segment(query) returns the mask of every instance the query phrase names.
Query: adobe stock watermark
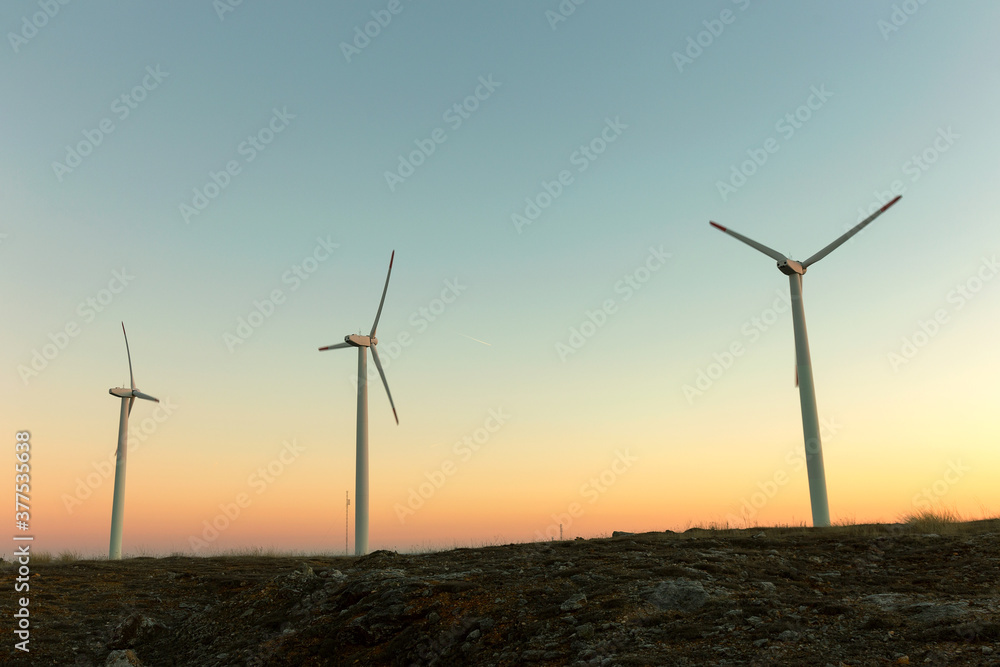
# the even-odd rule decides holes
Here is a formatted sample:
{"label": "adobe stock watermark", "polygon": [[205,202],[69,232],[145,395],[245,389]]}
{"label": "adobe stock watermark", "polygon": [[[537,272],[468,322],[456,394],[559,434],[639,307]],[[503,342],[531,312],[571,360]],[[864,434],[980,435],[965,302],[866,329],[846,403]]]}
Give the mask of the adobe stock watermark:
{"label": "adobe stock watermark", "polygon": [[[806,466],[806,446],[797,446],[787,452],[784,458],[785,465],[791,469],[779,468],[770,476],[756,483],[757,490],[732,505],[739,514],[728,513],[725,520],[731,525],[749,527],[758,514],[790,481],[790,476],[801,472]],[[843,427],[834,421],[820,418],[820,441],[829,443]],[[815,442],[810,447],[816,449]]]}
{"label": "adobe stock watermark", "polygon": [[910,363],[941,331],[951,320],[952,316],[962,310],[995,277],[1000,269],[996,254],[988,258],[984,256],[973,274],[950,290],[945,297],[946,306],[938,307],[927,319],[918,319],[916,329],[909,335],[903,336],[900,346],[887,354],[887,360],[894,372],[898,372],[900,368]]}
{"label": "adobe stock watermark", "polygon": [[402,0],[389,0],[385,8],[371,11],[372,20],[360,25],[355,26],[353,32],[353,40],[349,43],[341,40],[339,47],[347,62],[351,62],[353,57],[359,55],[371,44],[372,40],[378,37],[382,32],[393,21],[393,17],[399,15],[406,8]]}
{"label": "adobe stock watermark", "polygon": [[574,14],[578,6],[584,4],[585,0],[560,0],[554,9],[546,10],[545,17],[553,32],[557,29],[558,24],[565,22],[568,18]]}
{"label": "adobe stock watermark", "polygon": [[606,324],[611,316],[617,313],[619,308],[619,298],[621,303],[627,302],[650,281],[653,275],[665,266],[667,260],[673,256],[664,250],[662,245],[657,248],[650,246],[645,260],[634,270],[626,274],[613,285],[613,291],[617,296],[604,300],[598,309],[584,311],[585,319],[575,326],[569,328],[569,335],[566,343],[561,340],[555,343],[555,350],[561,361],[565,363],[567,358],[579,352]]}
{"label": "adobe stock watermark", "polygon": [[[93,470],[83,477],[77,477],[73,495],[63,493],[61,498],[68,514],[72,515],[77,507],[81,505],[115,473],[117,446],[106,459],[90,463]],[[174,413],[178,407],[168,396],[157,404],[150,415],[137,422],[130,420],[127,435],[127,454],[132,457],[144,443],[155,434],[161,424],[165,423]]]}
{"label": "adobe stock watermark", "polygon": [[972,470],[969,466],[963,465],[961,461],[949,460],[948,466],[942,476],[913,496],[911,500],[912,506],[924,512],[930,512],[940,505],[940,500],[950,491],[952,487],[958,484],[966,474]]}
{"label": "adobe stock watermark", "polygon": [[[961,136],[953,131],[952,126],[945,127],[938,127],[934,137],[924,148],[903,162],[900,168],[902,174],[908,178],[909,183],[916,183],[950,149]],[[845,232],[872,214],[895,197],[902,195],[907,191],[907,185],[902,178],[892,180],[887,191],[873,190],[873,200],[866,206],[859,207],[856,221],[847,223],[842,228]],[[867,232],[867,227],[850,239],[847,243],[853,243],[860,237]]]}
{"label": "adobe stock watermark", "polygon": [[[612,462],[596,476],[592,477],[581,485],[579,489],[579,496],[590,505],[594,505],[640,459],[636,456],[631,454],[627,447],[624,451],[616,450]],[[586,512],[586,508],[580,501],[569,502],[565,512],[556,513],[551,515],[553,522],[546,527],[544,531],[536,530],[535,535],[537,541],[542,541],[560,538],[563,529],[569,529],[575,521],[583,517]]]}
{"label": "adobe stock watermark", "polygon": [[[399,154],[396,168],[392,171],[388,170],[384,171],[384,177],[390,192],[395,192],[397,186],[403,183],[416,172],[419,167],[426,163],[427,159],[436,152],[438,146],[448,140],[448,134],[443,127],[438,127],[431,131],[427,138],[414,140],[415,149],[406,154]],[[493,74],[478,77],[478,84],[471,94],[447,108],[442,115],[442,119],[452,132],[456,131],[480,108],[481,104],[490,98],[503,84],[493,79]]]}
{"label": "adobe stock watermark", "polygon": [[[525,209],[511,214],[511,221],[518,234],[522,233],[524,228],[538,220],[544,210],[548,209],[563,193],[566,188],[576,182],[572,170],[566,169],[560,171],[552,181],[541,180],[541,190],[534,196],[525,198]],[[630,127],[620,121],[620,115],[613,119],[605,118],[604,126],[598,134],[585,144],[582,144],[569,155],[568,162],[575,167],[578,174],[587,170],[607,149],[609,145],[617,141],[625,129]]]}
{"label": "adobe stock watermark", "polygon": [[490,409],[482,425],[454,442],[452,449],[454,457],[446,459],[435,469],[424,474],[425,480],[414,487],[409,487],[405,504],[397,502],[393,508],[401,524],[423,507],[445,485],[449,478],[455,475],[461,464],[455,460],[466,463],[492,439],[511,418],[501,406],[495,409]]}
{"label": "adobe stock watermark", "polygon": [[68,5],[71,0],[37,0],[36,4],[42,10],[29,15],[23,15],[19,32],[8,32],[8,40],[15,54],[19,53],[22,48],[27,45],[30,40],[37,36],[38,32],[49,24],[50,20],[60,13],[63,6]]}
{"label": "adobe stock watermark", "polygon": [[[414,343],[415,337],[423,333],[447,311],[468,288],[459,277],[444,280],[439,295],[411,313],[407,320],[409,327],[400,331],[393,337],[380,338],[378,346],[384,370],[388,369],[394,361],[402,355],[404,350],[408,348]],[[373,364],[368,364],[367,369],[369,383],[380,382],[377,369]],[[349,377],[352,387],[357,388],[357,373],[353,372]]]}
{"label": "adobe stock watermark", "polygon": [[[780,140],[772,136],[764,140],[761,147],[747,149],[748,158],[737,165],[731,165],[730,177],[725,181],[719,179],[715,184],[724,203],[766,164],[770,157],[778,152],[781,146]],[[774,125],[775,131],[787,142],[813,117],[814,112],[820,110],[834,94],[826,89],[825,83],[818,87],[812,86],[809,94],[803,104],[779,118]]]}
{"label": "adobe stock watermark", "polygon": [[[687,36],[685,52],[674,51],[672,55],[674,63],[680,73],[683,73],[685,67],[692,65],[707,49],[711,47],[724,32],[727,26],[731,25],[736,21],[737,15],[731,9],[723,9],[717,18],[701,21],[704,28],[693,36]],[[732,0],[733,4],[737,5],[741,12],[746,10],[750,5],[750,0]]]}
{"label": "adobe stock watermark", "polygon": [[[31,350],[30,360],[27,365],[19,364],[16,369],[20,378],[25,386],[49,366],[82,330],[80,322],[76,319],[69,319],[58,331],[48,333],[49,342]],[[85,325],[93,322],[100,313],[104,312],[135,278],[125,266],[120,270],[113,270],[106,287],[99,289],[95,294],[80,301],[76,309],[76,313]]]}
{"label": "adobe stock watermark", "polygon": [[887,20],[883,19],[879,19],[876,24],[882,36],[884,41],[888,41],[891,35],[897,32],[926,4],[927,0],[903,0],[903,2],[897,4],[893,4],[891,12]]}
{"label": "adobe stock watermark", "polygon": [[683,384],[682,391],[689,404],[693,405],[696,398],[703,396],[747,351],[748,347],[757,342],[763,334],[770,330],[786,312],[790,312],[791,301],[789,291],[778,289],[775,297],[770,306],[765,308],[757,315],[751,317],[742,324],[739,330],[742,337],[734,340],[721,352],[713,353],[711,362],[698,369],[693,384]]}
{"label": "adobe stock watermark", "polygon": [[[87,128],[81,131],[83,138],[74,145],[66,145],[64,162],[53,161],[51,166],[57,179],[61,184],[67,174],[71,173],[82,164],[85,158],[92,154],[99,145],[118,128],[113,118],[109,116],[101,119],[94,128]],[[139,83],[117,97],[110,103],[110,110],[119,123],[125,121],[170,74],[162,71],[159,64],[145,67],[145,74]]]}
{"label": "adobe stock watermark", "polygon": [[[286,302],[288,294],[281,288],[274,288],[262,299],[253,299],[253,309],[245,316],[239,316],[234,332],[227,331],[223,335],[223,341],[230,353],[235,352],[237,348],[246,343],[263,324],[274,315],[278,307]],[[340,247],[338,243],[332,242],[328,234],[325,238],[317,237],[317,242],[309,254],[283,272],[280,278],[281,284],[288,285],[288,293],[294,293],[331,257],[334,251]]]}
{"label": "adobe stock watermark", "polygon": [[[261,495],[296,461],[306,449],[294,439],[284,441],[281,450],[266,466],[262,466],[248,476],[246,483],[248,490],[237,494],[232,501],[218,504],[219,511],[212,519],[202,521],[203,527],[199,535],[193,534],[188,537],[189,545],[196,554],[207,548],[239,518],[252,504],[254,497]],[[252,496],[248,491],[254,491]]]}
{"label": "adobe stock watermark", "polygon": [[243,160],[231,159],[218,171],[208,171],[208,179],[203,186],[192,188],[193,195],[190,202],[186,201],[179,204],[179,212],[185,224],[189,224],[192,218],[199,215],[231,185],[233,178],[242,173],[243,166],[252,162],[269,147],[278,135],[285,131],[296,116],[288,111],[286,106],[281,109],[273,108],[270,119],[256,132],[249,135],[237,145],[235,152]]}
{"label": "adobe stock watermark", "polygon": [[243,2],[243,0],[213,0],[212,5],[221,23],[225,20],[226,14],[234,12]]}

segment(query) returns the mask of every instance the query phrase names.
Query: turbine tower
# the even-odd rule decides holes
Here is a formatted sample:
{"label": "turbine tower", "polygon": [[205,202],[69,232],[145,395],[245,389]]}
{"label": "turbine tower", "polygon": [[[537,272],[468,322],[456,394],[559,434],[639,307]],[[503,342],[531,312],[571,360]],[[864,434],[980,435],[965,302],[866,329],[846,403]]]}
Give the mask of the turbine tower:
{"label": "turbine tower", "polygon": [[802,298],[802,278],[808,267],[825,257],[874,220],[899,200],[901,196],[897,196],[877,211],[803,262],[793,260],[772,249],[712,221],[711,225],[776,260],[778,269],[789,277],[796,359],[796,368],[800,397],[813,526],[830,526],[828,501],[818,415]]}
{"label": "turbine tower", "polygon": [[344,342],[319,348],[320,351],[342,348],[354,347],[358,349],[357,429],[355,512],[355,555],[364,555],[368,553],[369,503],[368,438],[367,381],[367,349],[371,350],[372,356],[386,391],[397,425],[399,421],[383,369],[376,348],[377,343],[376,330],[383,306],[391,272],[394,255],[393,250],[381,299],[370,334],[366,336],[352,334],[345,336]]}
{"label": "turbine tower", "polygon": [[109,555],[109,560],[117,560],[121,558],[121,543],[122,539],[128,432],[128,419],[135,398],[159,402],[159,399],[138,391],[135,384],[125,326],[122,324],[129,364],[131,388],[120,387],[108,389],[110,394],[121,398],[121,407],[118,442],[116,456],[116,464]]}

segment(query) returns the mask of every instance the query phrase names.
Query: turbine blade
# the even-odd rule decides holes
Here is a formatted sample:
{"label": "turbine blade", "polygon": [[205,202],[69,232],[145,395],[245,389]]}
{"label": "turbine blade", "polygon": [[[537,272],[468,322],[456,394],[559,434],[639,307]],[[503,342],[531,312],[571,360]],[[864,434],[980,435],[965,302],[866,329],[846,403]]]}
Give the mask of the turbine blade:
{"label": "turbine blade", "polygon": [[372,353],[374,362],[379,373],[388,396],[397,425],[399,422],[397,413],[394,404],[380,360],[375,345],[371,345],[370,349]]}
{"label": "turbine blade", "polygon": [[384,302],[391,273],[392,265],[394,257],[394,249],[391,256],[389,267],[383,292],[375,319],[369,336],[375,336],[377,326]]}
{"label": "turbine blade", "polygon": [[156,398],[144,393],[137,391],[133,391],[133,399],[137,397],[138,398],[155,402],[159,403],[159,399]]}
{"label": "turbine blade", "polygon": [[130,415],[131,410],[135,400],[135,396],[129,397],[129,401],[127,411],[127,415]]}
{"label": "turbine blade", "polygon": [[132,370],[132,365],[128,343],[127,339],[127,335],[125,331],[124,323],[122,321],[123,335],[125,336],[125,340],[128,358],[129,363],[130,375],[131,388],[135,391],[136,387],[134,380],[134,376]]}
{"label": "turbine blade", "polygon": [[779,262],[789,259],[777,251],[768,247],[725,227],[714,222],[710,221],[711,225],[716,228],[743,242],[775,260]]}
{"label": "turbine blade", "polygon": [[345,342],[335,344],[319,348],[319,351],[322,351],[341,348],[352,347],[352,346]]}
{"label": "turbine blade", "polygon": [[806,268],[822,259],[853,236],[879,216],[900,199],[902,195],[898,195],[873,214],[858,224],[833,242],[803,262],[802,266]]}

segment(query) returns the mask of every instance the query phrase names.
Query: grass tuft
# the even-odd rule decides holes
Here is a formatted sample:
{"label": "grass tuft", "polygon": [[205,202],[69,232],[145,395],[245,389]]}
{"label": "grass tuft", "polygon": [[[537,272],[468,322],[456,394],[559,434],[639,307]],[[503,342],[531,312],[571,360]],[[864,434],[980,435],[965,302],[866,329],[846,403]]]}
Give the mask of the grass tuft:
{"label": "grass tuft", "polygon": [[938,510],[925,510],[902,517],[900,522],[910,528],[915,532],[943,534],[950,534],[956,532],[961,524],[966,522],[956,511],[949,509],[940,509]]}

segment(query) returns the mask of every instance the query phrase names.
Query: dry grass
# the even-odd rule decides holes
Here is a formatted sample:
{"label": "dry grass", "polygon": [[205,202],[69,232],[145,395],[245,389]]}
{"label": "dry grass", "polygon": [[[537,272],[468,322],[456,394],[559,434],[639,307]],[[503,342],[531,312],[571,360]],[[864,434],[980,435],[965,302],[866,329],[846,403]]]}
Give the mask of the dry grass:
{"label": "dry grass", "polygon": [[727,521],[693,525],[690,521],[679,531],[712,532],[721,535],[732,535],[749,532],[755,535],[761,533],[768,537],[777,537],[785,535],[806,533],[821,530],[837,535],[868,537],[891,535],[917,534],[958,535],[1000,530],[1000,515],[989,513],[984,506],[979,517],[964,517],[957,510],[946,508],[927,510],[904,515],[895,523],[857,523],[854,517],[839,519],[829,528],[814,528],[804,523],[764,525],[748,521],[741,525],[732,525]]}
{"label": "dry grass", "polygon": [[948,509],[942,509],[937,511],[925,510],[907,515],[901,518],[900,523],[909,528],[914,532],[923,533],[946,534],[959,534],[967,531],[969,521],[959,515],[956,511]]}
{"label": "dry grass", "polygon": [[30,557],[32,565],[40,564],[61,563],[69,563],[84,559],[84,556],[79,552],[71,550],[64,550],[55,555],[48,551],[32,552]]}

